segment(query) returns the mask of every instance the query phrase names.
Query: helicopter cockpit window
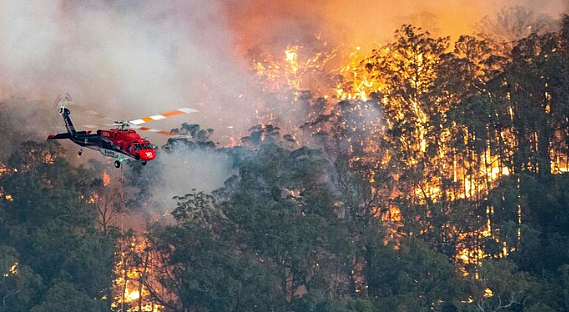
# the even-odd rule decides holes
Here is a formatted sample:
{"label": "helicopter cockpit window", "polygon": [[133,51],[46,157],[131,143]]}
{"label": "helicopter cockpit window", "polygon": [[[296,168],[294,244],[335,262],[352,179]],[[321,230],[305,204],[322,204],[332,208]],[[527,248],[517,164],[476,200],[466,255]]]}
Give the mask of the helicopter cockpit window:
{"label": "helicopter cockpit window", "polygon": [[134,143],[136,144],[133,144],[134,151],[137,151],[141,149],[142,148],[140,144]]}

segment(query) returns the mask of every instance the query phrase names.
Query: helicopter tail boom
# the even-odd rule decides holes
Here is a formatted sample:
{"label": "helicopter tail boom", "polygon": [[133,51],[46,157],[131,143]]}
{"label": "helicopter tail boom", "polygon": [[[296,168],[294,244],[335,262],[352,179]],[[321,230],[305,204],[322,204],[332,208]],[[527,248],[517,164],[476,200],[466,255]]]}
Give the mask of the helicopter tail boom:
{"label": "helicopter tail boom", "polygon": [[73,124],[69,116],[70,115],[70,111],[69,109],[65,107],[61,107],[60,109],[60,113],[61,113],[65,122],[66,128],[71,137],[74,137],[78,134],[77,133]]}

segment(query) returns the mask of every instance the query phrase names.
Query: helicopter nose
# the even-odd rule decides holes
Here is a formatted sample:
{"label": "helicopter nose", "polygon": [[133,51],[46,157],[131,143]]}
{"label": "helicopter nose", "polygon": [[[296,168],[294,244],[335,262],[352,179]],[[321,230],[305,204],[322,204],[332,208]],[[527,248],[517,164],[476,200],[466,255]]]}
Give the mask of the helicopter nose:
{"label": "helicopter nose", "polygon": [[141,151],[139,155],[140,155],[140,160],[146,161],[155,159],[155,151],[153,150],[143,150],[145,151]]}

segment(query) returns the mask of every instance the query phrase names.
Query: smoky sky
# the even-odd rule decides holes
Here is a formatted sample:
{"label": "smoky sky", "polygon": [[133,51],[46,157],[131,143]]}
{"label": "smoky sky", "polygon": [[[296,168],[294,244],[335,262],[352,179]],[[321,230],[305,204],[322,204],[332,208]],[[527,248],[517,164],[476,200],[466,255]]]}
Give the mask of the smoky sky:
{"label": "smoky sky", "polygon": [[485,16],[494,14],[504,7],[522,6],[536,12],[558,18],[560,14],[568,12],[569,0],[509,0],[505,1],[479,0],[475,1],[459,0],[429,0],[425,1],[409,0],[385,1],[361,0],[345,1],[341,0],[309,1],[290,0],[274,1],[243,0],[239,1],[227,1],[230,13],[229,20],[232,28],[244,44],[249,46],[299,41],[319,35],[337,44],[344,43],[354,46],[370,46],[377,43],[381,43],[392,38],[394,30],[404,23],[412,23],[444,36],[457,37],[462,34],[470,34],[473,25]]}
{"label": "smoky sky", "polygon": [[275,1],[255,0],[123,1],[52,1],[42,0],[20,1],[0,0],[0,97],[15,95],[51,103],[60,93],[69,93],[80,104],[117,119],[132,119],[184,106],[196,107],[201,113],[183,117],[165,125],[148,125],[154,127],[173,127],[185,122],[201,123],[203,128],[226,129],[231,126],[232,131],[242,131],[255,124],[253,104],[259,96],[259,87],[255,85],[247,53],[253,50],[278,51],[291,44],[310,45],[314,40],[349,49],[358,46],[368,48],[391,39],[395,30],[403,23],[415,23],[439,35],[456,35],[470,32],[473,23],[505,6],[519,5],[557,17],[568,10],[568,0],[473,1],[459,0],[417,1],[328,0],[312,1],[287,0]]}

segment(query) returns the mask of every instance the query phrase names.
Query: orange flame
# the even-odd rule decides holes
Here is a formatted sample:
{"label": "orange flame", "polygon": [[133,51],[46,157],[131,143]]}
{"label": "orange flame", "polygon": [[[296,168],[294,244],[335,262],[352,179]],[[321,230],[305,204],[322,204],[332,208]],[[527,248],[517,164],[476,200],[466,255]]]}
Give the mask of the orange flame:
{"label": "orange flame", "polygon": [[109,185],[111,181],[111,179],[108,173],[106,172],[108,171],[103,171],[103,186],[105,186],[105,187]]}
{"label": "orange flame", "polygon": [[10,275],[14,275],[18,274],[18,267],[19,263],[17,262],[16,261],[10,268],[8,272],[3,274],[4,277],[9,277]]}
{"label": "orange flame", "polygon": [[[147,242],[142,235],[138,237],[133,237],[129,244],[128,249],[124,250],[120,253],[120,260],[115,263],[115,272],[117,277],[114,281],[114,299],[111,305],[114,309],[120,307],[122,311],[133,311],[161,312],[164,308],[152,299],[145,283],[151,280],[148,276],[152,275],[154,265],[149,259],[151,259],[147,246]],[[132,257],[143,259],[147,259],[146,261],[132,261]]]}

